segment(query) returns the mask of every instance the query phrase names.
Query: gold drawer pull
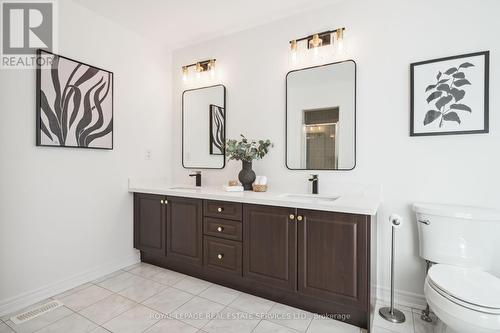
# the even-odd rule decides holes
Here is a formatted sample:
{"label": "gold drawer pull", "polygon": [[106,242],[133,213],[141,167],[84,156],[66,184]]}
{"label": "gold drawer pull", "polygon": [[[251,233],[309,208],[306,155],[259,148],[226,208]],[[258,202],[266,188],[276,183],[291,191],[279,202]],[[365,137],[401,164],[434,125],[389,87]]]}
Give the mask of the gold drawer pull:
{"label": "gold drawer pull", "polygon": [[290,214],[289,216],[290,220],[294,220],[295,218],[294,214]]}
{"label": "gold drawer pull", "polygon": [[218,207],[217,210],[219,213],[223,211],[223,208],[222,207]]}
{"label": "gold drawer pull", "polygon": [[223,231],[223,227],[222,226],[218,226],[217,229],[218,232],[222,232]]}
{"label": "gold drawer pull", "polygon": [[300,221],[304,220],[303,219],[303,217],[299,215],[298,217],[297,215],[297,220]]}
{"label": "gold drawer pull", "polygon": [[222,254],[218,254],[217,256],[218,260],[222,260],[224,255]]}
{"label": "gold drawer pull", "polygon": [[160,203],[163,204],[164,204],[164,200],[160,200]]}

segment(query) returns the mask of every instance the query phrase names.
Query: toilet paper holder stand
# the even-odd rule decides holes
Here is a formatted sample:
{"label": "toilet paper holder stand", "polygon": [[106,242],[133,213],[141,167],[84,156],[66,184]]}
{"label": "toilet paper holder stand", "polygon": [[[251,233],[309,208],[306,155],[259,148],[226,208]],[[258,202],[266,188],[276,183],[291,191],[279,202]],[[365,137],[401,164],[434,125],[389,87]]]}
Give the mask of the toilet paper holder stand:
{"label": "toilet paper holder stand", "polygon": [[391,243],[391,285],[390,302],[390,306],[386,307],[380,308],[379,313],[381,317],[390,322],[395,323],[404,323],[406,319],[404,313],[394,307],[394,263],[395,241],[395,229],[401,226],[402,219],[399,215],[393,214],[389,218],[391,225],[392,238]]}

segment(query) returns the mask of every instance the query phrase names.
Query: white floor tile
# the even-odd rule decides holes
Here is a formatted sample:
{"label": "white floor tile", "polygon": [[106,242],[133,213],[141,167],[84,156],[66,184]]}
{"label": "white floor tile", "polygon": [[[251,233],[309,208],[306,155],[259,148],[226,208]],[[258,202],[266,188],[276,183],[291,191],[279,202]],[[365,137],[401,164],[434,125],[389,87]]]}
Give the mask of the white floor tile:
{"label": "white floor tile", "polygon": [[111,332],[107,330],[102,327],[98,326],[100,327],[98,327],[89,333],[109,333]]}
{"label": "white floor tile", "polygon": [[254,330],[252,333],[295,333],[300,332],[293,329],[283,326],[277,324],[266,320],[262,320]]}
{"label": "white floor tile", "polygon": [[134,284],[145,279],[141,277],[127,272],[123,272],[115,276],[109,278],[97,284],[104,288],[114,292],[119,292],[133,285]]}
{"label": "white floor tile", "polygon": [[312,320],[314,316],[312,313],[302,310],[288,306],[282,304],[276,303],[268,313],[268,320],[284,326],[304,332],[308,327]]}
{"label": "white floor tile", "polygon": [[12,312],[9,313],[0,317],[0,320],[4,322],[6,322],[11,319],[10,318],[19,314],[22,313],[26,312],[39,306],[46,303],[53,301],[53,298],[48,298],[41,301],[28,306],[16,311]]}
{"label": "white floor tile", "polygon": [[66,306],[71,309],[75,311],[79,311],[86,307],[99,301],[107,297],[113,293],[108,290],[95,285],[94,285],[76,292],[68,296],[63,297],[58,299]]}
{"label": "white floor tile", "polygon": [[137,333],[142,332],[150,327],[156,323],[161,319],[161,314],[141,305],[138,305],[133,308],[125,312],[106,323],[102,326],[108,330],[115,333]]}
{"label": "white floor tile", "polygon": [[167,314],[175,310],[187,302],[195,296],[193,295],[174,288],[167,288],[159,293],[144,301],[143,304],[162,313]]}
{"label": "white floor tile", "polygon": [[360,333],[360,328],[340,321],[327,318],[318,317],[316,316],[312,321],[307,330],[307,333],[332,333],[330,332],[339,333]]}
{"label": "white floor tile", "polygon": [[125,272],[122,270],[118,270],[116,271],[111,273],[103,276],[99,278],[92,281],[92,283],[97,284],[102,282],[112,277],[114,277],[123,273]]}
{"label": "white floor tile", "polygon": [[168,332],[177,333],[194,333],[198,332],[198,329],[194,327],[180,321],[173,319],[163,319],[144,332],[145,333],[164,333]]}
{"label": "white floor tile", "polygon": [[208,288],[199,294],[200,297],[203,297],[216,302],[226,305],[228,305],[236,299],[241,293],[233,289],[232,289],[217,285],[213,285]]}
{"label": "white floor tile", "polygon": [[180,307],[172,313],[173,318],[180,320],[190,325],[198,328],[202,328],[206,324],[219,312],[225,307],[220,304],[211,301],[200,297],[195,297]]}
{"label": "white floor tile", "polygon": [[6,324],[2,322],[0,322],[0,333],[13,333],[14,331]]}
{"label": "white floor tile", "polygon": [[157,266],[152,265],[144,264],[128,270],[128,272],[134,274],[147,278],[149,278],[157,274],[163,270],[163,269]]}
{"label": "white floor tile", "polygon": [[73,294],[77,292],[92,286],[92,283],[86,283],[73,288],[68,290],[64,292],[52,297],[52,298],[56,299],[60,299]]}
{"label": "white floor tile", "polygon": [[173,285],[176,288],[189,293],[197,295],[212,285],[211,283],[203,280],[188,276]]}
{"label": "white floor tile", "polygon": [[396,330],[396,332],[388,330],[387,329],[375,326],[372,329],[371,333],[398,333]]}
{"label": "white floor tile", "polygon": [[83,333],[90,332],[96,328],[97,328],[97,325],[79,314],[75,313],[47,326],[36,332],[39,333]]}
{"label": "white floor tile", "polygon": [[159,283],[146,279],[142,279],[142,281],[137,281],[129,287],[119,292],[119,294],[137,302],[141,302],[147,299],[163,290],[168,287]]}
{"label": "white floor tile", "polygon": [[414,327],[415,333],[437,333],[438,331],[438,319],[433,312],[432,314],[431,312],[430,317],[434,320],[430,323],[422,320],[421,317],[421,310],[414,310],[413,315]]}
{"label": "white floor tile", "polygon": [[390,331],[401,333],[414,333],[413,316],[412,312],[399,308],[399,310],[403,312],[405,316],[405,322],[398,324],[392,323],[386,320],[379,315],[379,309],[385,305],[381,303],[378,303],[375,310],[375,317],[372,325],[382,328],[384,328]]}
{"label": "white floor tile", "polygon": [[211,333],[231,333],[235,332],[242,333],[250,333],[258,324],[260,320],[257,316],[246,313],[239,310],[227,307],[217,314],[215,318],[213,319],[201,329],[205,331]]}
{"label": "white floor tile", "polygon": [[[64,306],[62,306],[46,313],[40,316],[25,322],[18,325],[9,320],[5,322],[15,331],[21,333],[30,333],[40,329],[57,321],[74,313],[74,312]],[[25,312],[22,311],[18,313]]]}
{"label": "white floor tile", "polygon": [[251,295],[250,294],[242,293],[231,303],[230,302],[230,307],[249,313],[254,314],[265,314],[274,306],[275,302],[262,298]]}
{"label": "white floor tile", "polygon": [[151,276],[150,279],[159,283],[165,284],[166,285],[171,286],[178,282],[184,278],[188,276],[177,272],[165,269],[161,271],[156,273],[156,274]]}
{"label": "white floor tile", "polygon": [[120,314],[130,309],[136,305],[134,302],[120,295],[114,294],[80,311],[80,314],[100,325],[101,325],[115,317]]}

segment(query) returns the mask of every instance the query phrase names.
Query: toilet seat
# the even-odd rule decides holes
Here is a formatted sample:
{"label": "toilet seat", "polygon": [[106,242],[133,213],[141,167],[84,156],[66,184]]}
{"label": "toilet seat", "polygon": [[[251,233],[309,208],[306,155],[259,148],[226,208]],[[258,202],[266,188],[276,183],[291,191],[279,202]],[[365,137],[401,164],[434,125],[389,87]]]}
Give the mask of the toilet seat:
{"label": "toilet seat", "polygon": [[425,282],[424,293],[429,305],[433,311],[453,332],[468,333],[487,333],[500,332],[500,308],[499,304],[500,296],[500,279],[488,273],[476,270],[441,264],[437,264],[431,267]]}
{"label": "toilet seat", "polygon": [[500,279],[491,274],[479,270],[442,264],[438,264],[431,267],[428,273],[428,282],[432,288],[438,292],[444,297],[457,304],[475,311],[500,315]]}

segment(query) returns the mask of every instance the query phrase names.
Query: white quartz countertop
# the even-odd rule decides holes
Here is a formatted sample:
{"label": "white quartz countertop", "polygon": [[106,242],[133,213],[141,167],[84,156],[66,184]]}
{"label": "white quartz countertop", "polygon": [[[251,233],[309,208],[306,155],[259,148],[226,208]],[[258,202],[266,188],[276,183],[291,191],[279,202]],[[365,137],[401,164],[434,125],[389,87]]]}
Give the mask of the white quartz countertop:
{"label": "white quartz countertop", "polygon": [[316,210],[357,214],[368,215],[376,215],[380,204],[381,198],[375,195],[371,195],[364,193],[320,193],[320,195],[310,195],[306,193],[282,192],[255,192],[251,191],[237,192],[227,192],[221,187],[204,186],[200,188],[196,188],[192,186],[169,184],[161,181],[147,180],[129,181],[129,192],[156,194],[170,196],[215,200],[253,204],[287,207]]}

